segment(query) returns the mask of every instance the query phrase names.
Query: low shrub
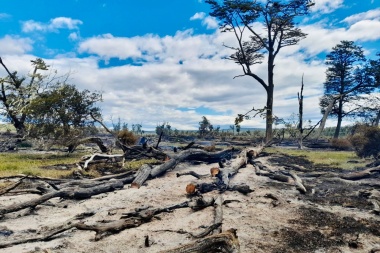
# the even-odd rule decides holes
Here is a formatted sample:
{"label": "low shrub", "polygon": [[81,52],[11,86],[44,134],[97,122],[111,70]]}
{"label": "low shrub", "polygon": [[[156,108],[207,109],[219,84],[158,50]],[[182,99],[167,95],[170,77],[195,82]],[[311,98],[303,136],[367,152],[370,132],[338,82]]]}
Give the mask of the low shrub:
{"label": "low shrub", "polygon": [[120,142],[124,145],[128,146],[135,145],[138,139],[138,137],[136,136],[130,131],[126,129],[119,131],[117,135]]}
{"label": "low shrub", "polygon": [[358,126],[357,126],[355,131],[351,137],[350,140],[355,150],[356,154],[360,157],[369,157],[373,156],[375,158],[379,158],[380,150],[380,128],[372,126],[362,125]]}
{"label": "low shrub", "polygon": [[205,151],[210,152],[214,152],[216,149],[215,145],[211,145],[209,146],[205,146],[204,149]]}
{"label": "low shrub", "polygon": [[354,149],[349,139],[343,138],[334,138],[330,140],[331,147],[336,150],[344,150],[346,151]]}

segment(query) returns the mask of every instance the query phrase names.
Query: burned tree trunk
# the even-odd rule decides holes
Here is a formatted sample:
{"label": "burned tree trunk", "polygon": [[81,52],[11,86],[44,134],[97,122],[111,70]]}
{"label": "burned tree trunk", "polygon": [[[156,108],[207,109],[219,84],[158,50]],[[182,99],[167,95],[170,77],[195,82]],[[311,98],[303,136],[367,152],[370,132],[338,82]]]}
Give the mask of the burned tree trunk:
{"label": "burned tree trunk", "polygon": [[205,252],[217,252],[240,253],[240,246],[236,232],[236,229],[230,229],[225,232],[214,235],[208,236],[185,245],[169,250],[160,251],[160,253],[184,253]]}

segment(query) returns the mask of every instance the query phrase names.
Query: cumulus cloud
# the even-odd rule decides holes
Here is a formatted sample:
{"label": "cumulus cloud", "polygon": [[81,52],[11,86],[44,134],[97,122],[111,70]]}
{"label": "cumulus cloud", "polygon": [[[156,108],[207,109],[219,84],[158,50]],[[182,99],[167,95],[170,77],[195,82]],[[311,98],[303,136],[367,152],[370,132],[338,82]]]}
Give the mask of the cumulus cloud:
{"label": "cumulus cloud", "polygon": [[207,13],[202,12],[198,12],[194,14],[190,19],[191,20],[201,20],[205,18],[206,14]]}
{"label": "cumulus cloud", "polygon": [[72,41],[76,41],[80,39],[80,36],[78,32],[74,32],[70,33],[68,38]]}
{"label": "cumulus cloud", "polygon": [[37,31],[44,32],[55,32],[61,29],[75,30],[79,29],[79,25],[83,24],[84,23],[80,20],[66,17],[59,17],[52,19],[47,23],[38,22],[33,20],[24,21],[22,24],[22,31],[26,33]]}
{"label": "cumulus cloud", "polygon": [[[234,77],[242,74],[241,67],[225,58],[233,52],[222,44],[233,46],[237,42],[232,33],[221,33],[217,30],[210,34],[194,34],[192,29],[177,32],[171,36],[160,36],[153,34],[131,37],[118,37],[111,34],[105,34],[88,38],[80,38],[79,31],[73,31],[69,37],[73,40],[79,41],[77,53],[84,54],[79,58],[75,55],[62,55],[47,62],[61,73],[71,72],[70,81],[82,89],[103,91],[104,103],[100,104],[102,108],[105,121],[118,117],[129,123],[141,123],[144,129],[154,129],[157,124],[168,121],[175,129],[196,129],[202,116],[206,116],[215,126],[233,124],[235,115],[243,113],[253,108],[264,108],[266,97],[265,89],[251,77]],[[310,25],[302,25],[301,29],[310,35],[297,46],[284,48],[276,58],[275,75],[275,90],[274,115],[285,118],[298,111],[297,93],[300,89],[302,74],[305,82],[304,93],[305,97],[304,106],[305,119],[311,119],[316,123],[321,117],[318,102],[322,94],[326,67],[322,59],[313,58],[320,53],[329,51],[342,40],[369,41],[380,39],[380,34],[372,31],[380,31],[380,23],[374,14],[369,13],[353,16],[343,20],[347,27],[335,27],[322,22]],[[81,23],[69,25],[69,21],[58,20],[44,24],[31,21],[29,31],[48,31],[50,26],[56,29],[67,29],[76,30]],[[328,1],[318,0],[315,7],[321,12],[328,12],[342,5],[342,1]],[[122,60],[131,59],[141,65],[122,64],[115,66],[99,67],[99,61],[112,58]],[[210,28],[217,27],[217,22],[204,13],[197,13],[189,19],[198,20]],[[268,78],[265,64],[252,66],[254,72],[265,80]],[[241,125],[245,127],[265,127],[264,121],[258,117]],[[217,113],[202,112],[200,108],[206,108]]]}
{"label": "cumulus cloud", "polygon": [[[322,24],[306,25],[301,27],[302,30],[308,33],[308,37],[300,42],[300,47],[304,49],[306,54],[307,52],[310,56],[314,56],[322,52],[327,52],[331,50],[331,48],[343,40],[356,41],[361,42],[368,41],[372,41],[380,39],[380,34],[373,31],[380,31],[380,20],[361,20],[357,22],[346,28],[333,28]],[[298,46],[293,48],[293,50],[297,50]]]}
{"label": "cumulus cloud", "polygon": [[0,55],[10,54],[10,55],[14,54],[19,55],[24,54],[32,50],[33,41],[31,39],[27,38],[22,38],[15,36],[6,35],[2,38],[0,38]]}
{"label": "cumulus cloud", "polygon": [[325,14],[330,13],[343,6],[343,0],[312,0],[316,4],[311,8],[311,12],[317,13],[320,14]]}
{"label": "cumulus cloud", "polygon": [[376,8],[378,9],[369,10],[369,11],[356,14],[350,16],[345,18],[342,22],[346,22],[346,23],[350,24],[363,20],[380,20],[380,8]]}
{"label": "cumulus cloud", "polygon": [[[122,114],[126,121],[142,122],[144,126],[152,128],[162,121],[169,121],[174,128],[189,129],[195,129],[202,115],[192,110],[179,110],[179,108],[196,108],[203,107],[216,111],[217,115],[206,115],[214,125],[232,125],[235,116],[252,108],[262,108],[265,104],[265,90],[253,79],[248,77],[232,78],[241,74],[241,68],[233,62],[223,59],[232,52],[223,46],[223,42],[232,44],[235,40],[232,34],[216,32],[210,35],[194,35],[191,30],[179,32],[173,36],[158,37],[153,35],[128,38],[115,37],[109,34],[84,40],[79,47],[81,53],[91,53],[94,57],[109,58],[115,57],[121,59],[137,57],[143,59],[145,63],[140,66],[125,65],[100,69],[94,66],[84,74],[85,68],[81,68],[81,74],[73,79],[88,88],[102,89],[98,85],[103,84],[103,97],[105,101],[103,111],[115,117]],[[302,55],[293,54],[291,58],[287,55],[279,56],[276,66],[275,86],[276,94],[275,111],[278,116],[288,116],[297,110],[297,100],[287,100],[283,103],[287,98],[296,96],[299,89],[302,73],[308,81],[305,93],[311,97],[308,101],[313,105],[309,107],[305,106],[305,111],[310,112],[314,115],[319,115],[319,111],[314,108],[318,106],[318,97],[321,93],[324,74],[324,62],[315,62],[304,63]],[[244,123],[243,126],[264,127],[263,120],[259,118]],[[266,79],[266,69],[264,65],[255,65],[253,70],[259,75]],[[288,72],[291,65],[292,72]]]}
{"label": "cumulus cloud", "polygon": [[218,28],[218,20],[213,17],[206,15],[206,13],[202,12],[197,12],[199,13],[195,13],[190,19],[191,20],[200,20],[202,21],[202,25],[206,26],[207,29],[214,29]]}
{"label": "cumulus cloud", "polygon": [[161,37],[149,34],[144,36],[138,36],[129,38],[123,37],[115,37],[110,34],[107,34],[91,38],[82,41],[79,46],[79,53],[86,53],[95,54],[104,59],[117,58],[122,60],[130,58],[135,59],[139,59],[145,61],[170,62],[179,63],[177,62],[201,58],[209,58],[221,53],[224,51],[221,45],[215,46],[214,43],[215,36],[203,35],[194,35],[192,30],[178,31],[174,36],[167,36]]}
{"label": "cumulus cloud", "polygon": [[[237,42],[233,34],[216,31],[212,34],[194,34],[192,30],[178,31],[174,36],[163,36],[149,35],[126,38],[107,34],[83,40],[79,46],[79,53],[88,53],[104,59],[114,58],[123,59],[131,58],[141,60],[142,66],[125,65],[100,69],[96,66],[85,75],[76,76],[76,80],[87,88],[92,87],[98,89],[102,82],[105,102],[103,106],[104,112],[115,117],[122,115],[127,122],[140,122],[146,127],[152,128],[164,121],[170,122],[174,128],[187,129],[195,129],[203,113],[189,109],[204,107],[213,110],[216,114],[205,114],[214,125],[231,125],[237,113],[243,113],[253,108],[263,108],[265,104],[265,90],[253,78],[247,77],[233,78],[241,74],[241,68],[233,62],[223,59],[232,52],[222,44],[233,45]],[[298,111],[297,93],[300,88],[302,75],[304,75],[305,117],[316,122],[320,119],[319,99],[323,92],[323,84],[325,77],[325,67],[323,59],[309,59],[322,52],[328,51],[342,40],[367,41],[379,39],[380,35],[371,31],[380,30],[380,23],[376,20],[360,20],[345,28],[335,28],[322,23],[301,26],[303,30],[310,35],[297,46],[284,48],[277,57],[275,71],[275,95],[274,112],[276,116],[285,118]],[[255,73],[267,80],[266,68],[264,64],[252,66]],[[264,127],[264,121],[259,118],[243,123],[244,127]],[[205,20],[206,16],[198,13],[191,18]],[[185,111],[178,108],[190,108]]]}

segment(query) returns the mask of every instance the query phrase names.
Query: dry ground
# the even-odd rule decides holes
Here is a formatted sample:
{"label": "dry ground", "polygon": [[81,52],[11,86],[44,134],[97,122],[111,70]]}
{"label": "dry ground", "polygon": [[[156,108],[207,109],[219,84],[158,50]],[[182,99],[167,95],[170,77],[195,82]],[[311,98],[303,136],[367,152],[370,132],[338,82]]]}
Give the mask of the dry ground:
{"label": "dry ground", "polygon": [[[232,184],[246,183],[255,191],[247,195],[229,191],[222,193],[224,200],[234,200],[223,206],[223,230],[236,227],[242,253],[263,252],[369,252],[380,245],[380,216],[371,212],[371,205],[359,191],[363,187],[351,182],[334,181],[319,182],[312,178],[306,181],[306,185],[315,189],[314,194],[310,193],[303,195],[296,190],[293,184],[274,181],[267,177],[255,175],[252,165],[246,165],[232,180]],[[137,190],[128,186],[121,190],[95,196],[90,199],[78,201],[53,199],[38,207],[32,213],[25,211],[8,214],[0,222],[0,231],[13,231],[10,237],[0,233],[0,240],[7,240],[22,235],[35,233],[43,228],[58,225],[80,213],[90,210],[96,211],[96,215],[84,221],[88,223],[120,219],[121,214],[143,206],[161,207],[186,201],[185,185],[198,180],[191,176],[176,177],[176,172],[190,170],[206,175],[215,164],[195,165],[184,163],[159,178],[147,181],[146,185]],[[169,213],[163,213],[151,222],[104,238],[98,241],[94,241],[95,232],[87,231],[70,230],[56,236],[50,241],[21,244],[8,248],[0,249],[1,253],[30,252],[108,252],[151,253],[173,248],[191,241],[186,234],[174,232],[180,230],[198,232],[202,231],[202,226],[212,225],[214,214],[214,207],[195,212],[188,208],[179,209]],[[37,197],[34,195],[25,195],[21,196],[0,196],[0,205],[5,205]],[[257,159],[273,170],[279,169],[276,161],[264,156]],[[149,235],[150,247],[144,247],[145,237]],[[270,194],[276,196],[278,200],[269,199]],[[218,191],[205,194],[215,196]]]}

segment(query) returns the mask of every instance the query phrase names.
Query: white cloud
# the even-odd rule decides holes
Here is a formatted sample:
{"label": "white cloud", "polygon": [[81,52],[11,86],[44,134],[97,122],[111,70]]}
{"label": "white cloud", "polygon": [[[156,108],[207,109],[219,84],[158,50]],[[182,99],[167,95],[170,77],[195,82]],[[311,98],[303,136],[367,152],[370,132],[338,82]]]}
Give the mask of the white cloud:
{"label": "white cloud", "polygon": [[[163,122],[169,122],[173,128],[184,129],[196,129],[202,115],[206,116],[215,125],[232,125],[237,113],[244,113],[253,107],[262,108],[265,104],[266,95],[264,89],[253,78],[247,77],[232,78],[243,73],[240,66],[223,58],[232,52],[222,44],[233,46],[236,41],[232,33],[221,33],[217,31],[211,34],[195,34],[192,29],[178,32],[172,36],[160,36],[152,34],[132,37],[117,37],[111,34],[105,34],[88,38],[81,38],[78,31],[73,31],[69,37],[73,40],[80,39],[77,53],[90,53],[90,57],[75,58],[76,54],[62,55],[47,62],[62,73],[71,72],[70,81],[82,89],[97,90],[103,91],[104,103],[101,104],[105,120],[109,122],[111,115],[114,119],[118,117],[129,123],[141,123],[144,129],[151,129]],[[380,21],[367,13],[360,18],[353,16],[344,20],[347,27],[337,28],[325,23],[301,26],[302,30],[310,35],[297,46],[284,48],[277,57],[275,69],[275,92],[274,115],[285,118],[298,111],[297,93],[300,88],[301,78],[304,73],[305,119],[311,119],[316,123],[321,117],[318,102],[322,94],[326,67],[322,59],[310,60],[317,54],[328,51],[342,40],[366,41],[379,40],[380,34],[375,31],[380,31]],[[81,23],[73,23],[65,18],[48,24],[30,22],[30,31],[38,30],[69,29],[76,30]],[[112,58],[123,60],[131,58],[143,64],[141,66],[123,65],[104,68],[98,67],[99,60],[108,60]],[[342,5],[342,1],[317,1],[316,6],[323,12],[327,12]],[[201,20],[204,25],[215,28],[218,24],[204,13],[196,13],[190,20]],[[13,66],[30,66],[29,59],[13,55]],[[264,127],[264,120],[258,118],[244,122],[242,126]],[[253,70],[265,80],[267,77],[265,64],[253,66]],[[216,111],[219,115],[199,113],[194,108],[204,107]],[[2,44],[17,44],[12,41]],[[0,53],[3,47],[0,39]]]}
{"label": "white cloud", "polygon": [[206,14],[207,13],[202,12],[198,12],[194,14],[190,19],[191,20],[203,20],[205,18]]}
{"label": "white cloud", "polygon": [[55,29],[68,29],[70,30],[79,29],[78,25],[84,24],[83,23],[81,20],[73,19],[65,17],[56,17],[58,18],[51,19],[48,27],[52,30]]}
{"label": "white cloud", "polygon": [[206,25],[207,29],[215,29],[219,27],[217,19],[216,19],[213,17],[209,16],[205,18],[202,23]]}
{"label": "white cloud", "polygon": [[31,39],[27,38],[22,38],[15,36],[6,35],[2,38],[0,38],[0,55],[4,55],[7,54],[11,55],[14,54],[19,55],[24,54],[32,50],[33,41]]}
{"label": "white cloud", "polygon": [[6,19],[11,17],[11,15],[6,13],[0,13],[0,19]]}
{"label": "white cloud", "polygon": [[317,12],[320,14],[325,14],[330,13],[343,6],[343,0],[311,0],[315,2],[315,5],[311,7],[310,11],[311,10],[313,12]]}
{"label": "white cloud", "polygon": [[[214,125],[231,125],[236,115],[252,108],[262,108],[265,104],[265,91],[254,79],[247,77],[233,79],[233,77],[241,74],[241,67],[230,61],[221,58],[229,54],[229,50],[222,46],[222,42],[235,41],[231,34],[217,32],[211,35],[193,35],[191,31],[182,31],[173,36],[158,37],[153,35],[129,38],[122,38],[105,35],[83,41],[79,48],[83,52],[95,54],[103,58],[116,57],[122,59],[129,57],[139,57],[145,59],[159,59],[139,66],[133,66],[127,65],[102,69],[92,66],[88,71],[85,67],[80,67],[80,74],[75,74],[74,81],[82,84],[82,87],[104,90],[104,101],[103,110],[107,115],[117,117],[122,115],[127,122],[141,122],[143,126],[153,128],[157,124],[167,120],[176,128],[185,127],[195,129],[202,116],[193,110],[187,111],[178,110],[178,108],[197,108],[203,106],[219,112],[221,115],[206,115]],[[302,55],[293,55],[292,57],[284,56],[279,57],[276,66],[275,86],[276,91],[275,113],[279,116],[286,117],[297,110],[297,101],[285,100],[289,97],[296,96],[299,89],[302,73],[305,73],[305,84],[307,82],[305,89],[305,95],[314,97],[308,100],[313,105],[304,109],[314,115],[319,115],[318,104],[318,97],[321,93],[324,76],[324,63],[315,61],[307,64],[303,62]],[[245,123],[244,126],[264,127],[263,120],[259,118]],[[266,77],[266,70],[264,65],[258,65],[254,68],[260,76]],[[290,65],[293,71],[289,72]]]}
{"label": "white cloud", "polygon": [[[357,22],[352,24],[351,26],[338,28],[330,27],[321,23],[320,24],[306,25],[301,27],[302,30],[309,34],[305,39],[300,42],[300,47],[304,49],[306,54],[307,52],[310,56],[314,56],[322,52],[327,52],[331,51],[332,47],[339,43],[343,40],[356,41],[359,45],[361,41],[362,42],[380,40],[380,33],[374,31],[380,31],[380,20],[361,20]],[[299,46],[288,49],[295,51],[299,49]]]}
{"label": "white cloud", "polygon": [[344,19],[342,22],[346,22],[346,23],[350,24],[363,20],[373,19],[378,20],[380,19],[380,8],[376,8],[378,9],[369,10],[369,11],[356,14],[350,16]]}
{"label": "white cloud", "polygon": [[202,12],[197,12],[199,13],[195,13],[190,19],[191,20],[200,20],[202,21],[202,25],[206,26],[207,29],[214,29],[218,28],[218,22],[216,18],[210,16],[206,16],[206,13]]}
{"label": "white cloud", "polygon": [[76,41],[80,39],[80,36],[78,32],[73,32],[69,34],[69,39],[72,41]]}
{"label": "white cloud", "polygon": [[48,32],[55,32],[60,29],[76,30],[79,29],[79,25],[83,24],[84,23],[80,20],[74,19],[66,17],[59,17],[52,19],[47,23],[38,22],[33,20],[24,21],[22,24],[22,31],[26,33],[35,31]]}

